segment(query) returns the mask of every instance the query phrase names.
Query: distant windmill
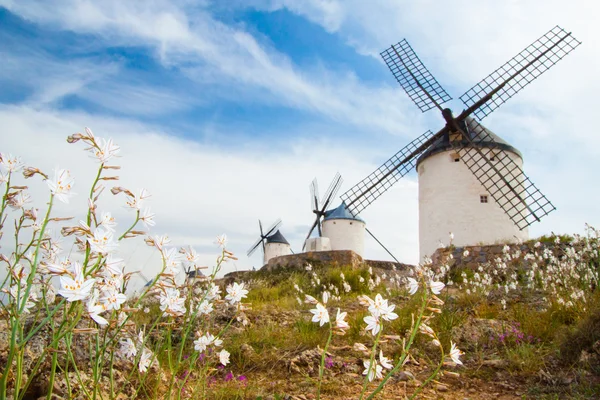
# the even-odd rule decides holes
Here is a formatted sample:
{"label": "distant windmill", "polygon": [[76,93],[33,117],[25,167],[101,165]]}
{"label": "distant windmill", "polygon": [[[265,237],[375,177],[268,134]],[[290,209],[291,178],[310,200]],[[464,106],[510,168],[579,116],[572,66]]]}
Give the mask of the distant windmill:
{"label": "distant windmill", "polygon": [[250,247],[247,253],[249,258],[258,248],[262,246],[263,254],[263,264],[267,264],[270,259],[278,256],[291,254],[291,249],[290,245],[280,232],[279,228],[283,222],[279,219],[274,223],[265,231],[263,231],[262,223],[259,219],[260,238]]}
{"label": "distant windmill", "polygon": [[461,245],[527,237],[527,227],[555,209],[551,203],[537,188],[523,172],[521,153],[478,123],[523,88],[581,44],[571,34],[556,26],[460,97],[467,108],[455,118],[449,108],[442,109],[441,104],[452,99],[423,64],[405,39],[380,54],[396,79],[416,105],[424,112],[436,107],[441,112],[446,125],[436,133],[427,131],[402,149],[371,174],[341,196],[352,215],[359,214],[397,181],[416,167],[419,175],[420,257],[432,254],[440,240],[445,240],[451,230],[455,235],[454,245]]}
{"label": "distant windmill", "polygon": [[321,201],[319,201],[319,195],[318,186],[316,178],[311,182],[310,187],[311,204],[312,212],[316,215],[315,220],[309,231],[303,246],[303,250],[306,246],[306,240],[309,239],[315,228],[317,228],[319,237],[322,237],[322,219],[325,215],[327,209],[338,192],[343,180],[340,174],[336,173],[335,177],[334,177]]}

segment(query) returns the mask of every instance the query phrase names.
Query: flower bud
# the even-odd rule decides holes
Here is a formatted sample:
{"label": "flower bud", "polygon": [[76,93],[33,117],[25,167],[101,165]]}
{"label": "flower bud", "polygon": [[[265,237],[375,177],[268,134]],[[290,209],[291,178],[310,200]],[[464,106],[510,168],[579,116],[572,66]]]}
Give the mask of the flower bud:
{"label": "flower bud", "polygon": [[76,133],[67,137],[67,142],[70,143],[74,143],[84,138],[84,136],[83,135],[79,133]]}

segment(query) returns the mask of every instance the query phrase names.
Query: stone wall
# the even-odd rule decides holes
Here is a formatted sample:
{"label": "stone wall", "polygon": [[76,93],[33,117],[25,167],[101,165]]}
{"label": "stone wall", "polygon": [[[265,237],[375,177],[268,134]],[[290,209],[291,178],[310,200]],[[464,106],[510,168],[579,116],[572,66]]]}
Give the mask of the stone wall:
{"label": "stone wall", "polygon": [[261,270],[271,271],[282,268],[288,270],[304,270],[305,266],[309,263],[315,266],[329,265],[336,266],[350,266],[353,268],[366,267],[370,266],[375,269],[387,270],[391,270],[395,269],[401,271],[413,267],[409,265],[387,261],[365,260],[355,252],[350,250],[333,250],[331,251],[319,251],[302,253],[277,257],[270,260]]}
{"label": "stone wall", "polygon": [[[436,250],[432,257],[432,261],[433,265],[437,265],[446,264],[450,266],[465,267],[473,269],[478,267],[479,265],[493,262],[497,257],[502,257],[504,247],[508,246],[512,255],[518,248],[523,253],[534,253],[534,242],[530,241],[522,244],[502,244],[486,245],[466,246],[458,247],[452,246]],[[555,247],[554,243],[540,243],[540,248],[536,250],[541,253],[545,247]],[[464,256],[465,250],[468,250],[468,255]],[[448,257],[452,255],[451,259]]]}

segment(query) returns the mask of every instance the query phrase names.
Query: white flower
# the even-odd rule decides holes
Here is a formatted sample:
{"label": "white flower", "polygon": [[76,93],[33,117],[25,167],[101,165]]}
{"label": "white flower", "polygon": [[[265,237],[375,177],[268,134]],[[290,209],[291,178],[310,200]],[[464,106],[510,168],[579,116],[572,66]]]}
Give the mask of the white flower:
{"label": "white flower", "polygon": [[9,198],[8,203],[11,208],[17,210],[23,208],[26,204],[31,202],[31,196],[25,192],[24,191],[20,191],[17,195],[14,196]]}
{"label": "white flower", "polygon": [[87,304],[87,309],[89,317],[93,319],[96,323],[103,326],[108,324],[107,320],[98,314],[106,311],[102,305],[96,304],[96,297],[90,297]]}
{"label": "white flower", "polygon": [[99,299],[103,306],[107,310],[112,310],[110,309],[118,310],[121,306],[127,299],[126,295],[113,288],[104,291],[102,295]]}
{"label": "white flower", "polygon": [[181,255],[178,253],[176,248],[164,249],[164,247],[162,251],[164,259],[165,267],[164,273],[170,275],[177,275],[180,271],[180,267],[182,262]]}
{"label": "white flower", "polygon": [[164,312],[163,317],[169,314],[176,315],[181,315],[185,313],[185,298],[181,298],[179,290],[172,288],[167,288],[160,296],[160,309]]}
{"label": "white flower", "polygon": [[7,171],[12,172],[13,172],[17,171],[23,167],[23,163],[21,161],[19,157],[14,157],[10,154],[4,154],[0,153],[0,165],[4,167]]}
{"label": "white flower", "polygon": [[215,243],[220,247],[223,248],[225,248],[227,241],[227,236],[224,234],[217,236],[216,239]]}
{"label": "white flower", "polygon": [[206,295],[206,299],[209,300],[213,300],[220,297],[221,290],[219,286],[215,285],[214,282],[211,282],[210,287],[207,292]]}
{"label": "white flower", "polygon": [[315,305],[319,303],[313,296],[309,295],[305,295],[305,300],[304,302],[308,304],[311,304]]}
{"label": "white flower", "polygon": [[207,300],[203,300],[198,307],[198,312],[199,310],[200,314],[209,314],[213,311],[213,307],[212,303],[208,302]]}
{"label": "white flower", "polygon": [[347,312],[344,312],[340,313],[340,309],[338,308],[335,321],[335,326],[337,329],[344,330],[349,328],[349,324],[345,321],[346,315],[347,317]]}
{"label": "white flower", "polygon": [[378,334],[378,333],[381,329],[381,321],[376,317],[370,315],[365,317],[364,316],[363,320],[367,325],[366,330],[368,331],[372,331],[372,335],[374,336]]}
{"label": "white flower", "polygon": [[431,281],[430,281],[429,285],[432,292],[434,294],[438,295],[444,289],[445,285],[443,282],[435,281],[437,282]]}
{"label": "white flower", "polygon": [[131,358],[135,357],[137,353],[137,349],[133,341],[129,338],[127,338],[127,339],[120,342],[121,346],[119,352],[121,355],[127,358]]}
{"label": "white flower", "polygon": [[430,336],[430,337],[435,338],[435,333],[432,328],[425,324],[426,323],[421,323],[421,325],[419,325],[419,331],[423,334]]}
{"label": "white flower", "polygon": [[126,205],[132,209],[136,210],[140,210],[142,206],[144,200],[150,196],[146,189],[141,189],[138,194],[133,196],[134,197],[128,196],[126,201]]}
{"label": "white flower", "polygon": [[470,253],[469,250],[464,250],[463,255],[463,257],[468,257]]}
{"label": "white flower", "polygon": [[324,324],[329,322],[329,315],[327,310],[322,304],[318,303],[315,309],[311,309],[310,311],[313,315],[312,320],[312,322],[319,322],[320,326],[323,326]]}
{"label": "white flower", "polygon": [[194,344],[194,349],[200,352],[202,352],[207,348],[208,344],[207,337],[203,335],[193,342]]}
{"label": "white flower", "polygon": [[373,381],[374,378],[381,379],[382,377],[382,370],[383,370],[382,366],[381,366],[375,362],[373,364],[375,365],[372,365],[370,360],[364,360],[363,363],[365,370],[363,371],[363,375],[368,375],[368,377],[369,381]]}
{"label": "white flower", "polygon": [[144,348],[142,352],[142,354],[139,361],[139,371],[142,373],[146,372],[148,367],[150,366],[150,363],[153,356],[152,352],[146,348]]}
{"label": "white flower", "polygon": [[219,359],[221,364],[225,366],[229,363],[230,363],[229,356],[230,358],[230,353],[224,349],[219,352]]}
{"label": "white flower", "polygon": [[99,147],[92,147],[91,152],[93,153],[93,157],[97,158],[100,163],[105,163],[114,156],[120,151],[120,147],[114,144],[112,138],[106,140],[102,138],[96,138],[95,140],[98,146]]}
{"label": "white flower", "polygon": [[74,270],[74,278],[64,275],[60,277],[61,288],[57,293],[64,297],[70,302],[86,299],[89,296],[95,282],[95,279],[84,280],[83,272],[79,263],[73,262]]}
{"label": "white flower", "polygon": [[228,285],[226,289],[228,295],[225,296],[225,299],[230,302],[230,304],[234,305],[242,300],[242,298],[246,297],[248,290],[244,289],[244,283],[239,284],[234,282],[232,285]]}
{"label": "white flower", "polygon": [[418,281],[413,278],[409,277],[407,278],[408,282],[409,292],[410,295],[414,295],[417,291],[419,287],[419,285]]}
{"label": "white flower", "polygon": [[151,229],[149,228],[155,226],[156,222],[152,219],[155,217],[155,213],[152,213],[150,207],[146,207],[140,214],[139,218],[146,227],[146,229]]}
{"label": "white flower", "polygon": [[391,363],[392,360],[388,359],[387,357],[383,356],[382,350],[380,350],[379,357],[380,363],[382,367],[388,369],[392,369],[393,367],[393,365]]}
{"label": "white flower", "polygon": [[108,230],[112,232],[114,232],[117,224],[114,217],[113,218],[110,212],[105,212],[103,213],[102,213],[100,221],[98,225],[101,225]]}
{"label": "white flower", "polygon": [[327,304],[328,301],[330,296],[328,291],[324,291],[322,294],[322,296],[323,304]]}
{"label": "white flower", "polygon": [[124,261],[123,259],[113,258],[113,256],[109,254],[105,262],[105,271],[109,273],[109,275],[115,277],[119,277],[123,276],[123,271]]}
{"label": "white flower", "polygon": [[70,192],[74,183],[74,179],[70,175],[69,171],[62,169],[56,169],[55,172],[54,179],[52,180],[48,179],[46,182],[50,189],[57,199],[65,203],[69,204],[69,198],[75,194]]}
{"label": "white flower", "polygon": [[311,264],[309,263],[307,263],[306,267],[305,265],[305,270],[309,272],[312,271],[313,268]]}
{"label": "white flower", "polygon": [[464,354],[463,352],[459,350],[453,342],[451,342],[451,349],[449,355],[454,362],[461,365],[463,364],[459,357]]}
{"label": "white flower", "polygon": [[94,236],[87,239],[90,245],[92,251],[99,253],[105,254],[109,253],[113,251],[118,247],[117,243],[113,241],[113,233],[107,229],[100,226],[94,231]]}

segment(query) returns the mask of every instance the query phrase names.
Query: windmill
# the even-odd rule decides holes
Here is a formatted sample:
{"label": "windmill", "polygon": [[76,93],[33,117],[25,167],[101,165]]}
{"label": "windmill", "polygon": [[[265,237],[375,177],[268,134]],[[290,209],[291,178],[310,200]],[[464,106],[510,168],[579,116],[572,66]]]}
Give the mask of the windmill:
{"label": "windmill", "polygon": [[343,181],[342,176],[337,172],[320,202],[319,197],[318,184],[316,178],[310,183],[310,197],[312,212],[316,215],[315,220],[309,231],[303,246],[304,251],[307,242],[316,227],[318,230],[318,236],[322,238],[322,218],[326,215],[326,211],[339,190]]}
{"label": "windmill", "polygon": [[283,255],[287,255],[291,253],[290,245],[279,230],[282,222],[280,218],[265,231],[263,231],[262,222],[259,220],[260,237],[250,248],[247,253],[249,258],[258,248],[262,246],[263,254],[263,264],[266,264],[271,258]]}
{"label": "windmill", "polygon": [[[555,209],[551,202],[544,196],[523,172],[521,154],[479,123],[484,118],[581,44],[571,34],[556,26],[459,97],[467,108],[455,117],[450,109],[440,105],[452,99],[420,60],[406,40],[400,42],[383,51],[381,56],[398,82],[423,113],[435,107],[440,111],[446,125],[436,133],[427,131],[404,147],[373,172],[341,196],[352,215],[357,215],[378,198],[400,179],[418,166],[419,170],[420,249],[422,258],[432,250],[429,243],[437,243],[439,232],[432,231],[441,226],[448,235],[447,227],[460,226],[464,231],[464,244],[474,240],[480,242],[468,233],[484,234],[489,231],[483,224],[477,229],[472,229],[469,213],[475,205],[464,196],[458,197],[453,201],[445,200],[444,193],[437,192],[437,206],[444,211],[428,224],[422,224],[424,215],[437,209],[422,202],[422,178],[431,172],[424,163],[434,157],[433,151],[440,153],[452,151],[452,161],[461,164],[462,171],[468,171],[471,188],[474,181],[477,185],[473,191],[480,190],[479,200],[483,204],[488,203],[488,193],[498,208],[477,211],[482,218],[493,212],[499,213],[513,230],[526,232],[527,227]],[[435,173],[443,167],[436,166]],[[508,232],[507,224],[501,226]],[[439,178],[435,183],[444,183]]]}

